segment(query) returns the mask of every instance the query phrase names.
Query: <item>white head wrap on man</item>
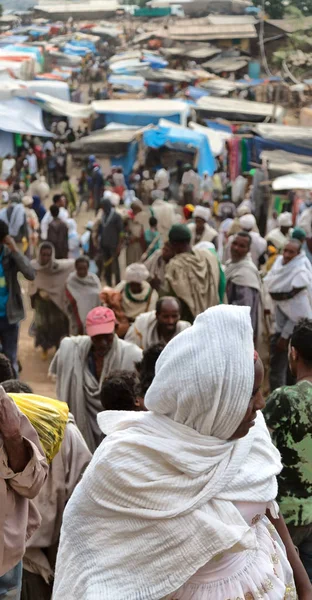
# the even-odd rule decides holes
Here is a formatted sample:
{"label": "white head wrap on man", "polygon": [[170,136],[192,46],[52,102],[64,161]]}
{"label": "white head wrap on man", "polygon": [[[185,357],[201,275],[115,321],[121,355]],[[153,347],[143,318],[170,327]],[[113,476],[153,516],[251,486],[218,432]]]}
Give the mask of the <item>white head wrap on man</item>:
{"label": "white head wrap on man", "polygon": [[253,214],[247,214],[240,217],[239,222],[240,225],[243,230],[248,231],[252,231],[256,224],[256,220]]}
{"label": "white head wrap on man", "polygon": [[152,190],[151,195],[152,199],[155,200],[164,200],[165,194],[163,190],[155,189],[156,190]]}
{"label": "white head wrap on man", "polygon": [[238,544],[241,549],[257,547],[256,536],[233,503],[240,501],[268,503],[277,495],[276,475],[281,471],[280,455],[272,443],[262,415],[258,415],[255,425],[244,439],[233,441],[229,440],[245,416],[254,385],[254,349],[249,308],[223,305],[209,309],[198,317],[192,327],[184,331],[167,345],[157,362],[155,379],[145,398],[147,412],[135,413],[105,412],[98,415],[98,423],[107,436],[97,452],[70,500],[65,511],[55,579],[54,600],[86,598],[91,590],[95,598],[143,600],[156,600],[174,592],[200,568],[214,557]]}
{"label": "white head wrap on man", "polygon": [[211,216],[211,211],[209,208],[199,205],[197,205],[194,210],[193,213],[193,218],[200,218],[206,222],[207,224]]}
{"label": "white head wrap on man", "polygon": [[140,263],[133,263],[127,267],[125,273],[125,280],[128,282],[132,282],[141,283],[145,281],[149,278],[149,272],[145,265]]}
{"label": "white head wrap on man", "polygon": [[278,217],[278,225],[281,227],[291,227],[293,226],[293,222],[292,215],[290,212],[282,212]]}

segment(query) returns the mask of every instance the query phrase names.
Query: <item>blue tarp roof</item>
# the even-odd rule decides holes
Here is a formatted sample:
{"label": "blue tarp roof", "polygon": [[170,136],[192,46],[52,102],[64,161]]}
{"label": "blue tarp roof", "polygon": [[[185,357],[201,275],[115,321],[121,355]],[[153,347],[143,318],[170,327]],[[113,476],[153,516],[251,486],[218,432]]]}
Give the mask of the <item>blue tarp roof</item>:
{"label": "blue tarp roof", "polygon": [[255,87],[264,83],[268,82],[273,82],[282,81],[281,77],[269,77],[265,78],[253,79],[247,80],[243,78],[235,82],[237,83],[244,84],[247,86],[251,87]]}
{"label": "blue tarp roof", "polygon": [[144,142],[148,147],[157,148],[164,146],[171,146],[181,144],[198,150],[198,162],[197,166],[199,174],[202,175],[206,170],[211,175],[213,175],[215,168],[215,160],[211,151],[207,137],[203,134],[184,127],[177,127],[174,126],[170,127],[157,126],[159,127],[144,132],[143,137]]}
{"label": "blue tarp roof", "polygon": [[1,38],[0,39],[0,46],[6,46],[9,44],[21,44],[27,41],[29,36],[27,35],[11,35],[13,36],[9,36]]}
{"label": "blue tarp roof", "polygon": [[186,90],[186,94],[193,100],[196,100],[204,96],[209,96],[210,94],[210,92],[209,91],[202,88],[193,86],[189,86]]}
{"label": "blue tarp roof", "polygon": [[39,63],[41,63],[43,59],[40,49],[34,46],[23,46],[11,44],[4,46],[5,50],[9,52],[9,51],[13,52],[29,54],[35,55],[36,59]]}
{"label": "blue tarp roof", "polygon": [[119,85],[122,87],[125,86],[130,87],[136,90],[140,90],[145,87],[144,86],[145,80],[143,77],[135,76],[130,77],[132,76],[122,75],[124,76],[110,74],[108,78],[108,82],[112,84]]}
{"label": "blue tarp roof", "polygon": [[155,56],[155,55],[144,52],[143,57],[144,61],[148,62],[153,69],[159,69],[166,68],[168,65],[168,61],[159,56]]}
{"label": "blue tarp roof", "polygon": [[210,128],[218,131],[222,131],[230,133],[232,133],[232,130],[230,126],[223,124],[217,122],[209,119],[204,119],[205,124]]}

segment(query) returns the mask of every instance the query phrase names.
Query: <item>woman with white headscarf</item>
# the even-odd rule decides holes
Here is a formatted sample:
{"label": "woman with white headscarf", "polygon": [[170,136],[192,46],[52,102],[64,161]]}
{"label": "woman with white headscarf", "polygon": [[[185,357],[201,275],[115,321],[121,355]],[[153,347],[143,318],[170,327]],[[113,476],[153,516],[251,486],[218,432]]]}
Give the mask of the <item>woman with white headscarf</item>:
{"label": "woman with white headscarf", "polygon": [[217,249],[218,241],[218,232],[214,228],[209,225],[209,221],[211,217],[211,211],[210,209],[200,205],[197,205],[193,212],[193,217],[195,222],[188,225],[192,235],[191,240],[191,247],[201,242],[212,242]]}
{"label": "woman with white headscarf", "polygon": [[134,263],[126,268],[125,275],[125,280],[121,281],[116,287],[115,290],[121,293],[121,305],[124,312],[130,323],[134,322],[135,318],[144,312],[148,312],[156,309],[156,305],[158,298],[158,294],[147,281],[149,277],[149,272],[143,263]]}
{"label": "woman with white headscarf", "polygon": [[131,413],[104,412],[97,417],[100,428],[107,434],[65,510],[55,579],[54,600],[83,598],[93,600],[200,600],[253,599],[278,600],[296,598],[292,570],[279,536],[269,520],[279,523],[294,570],[300,600],[309,600],[311,586],[282,520],[279,521],[275,501],[277,490],[276,475],[282,470],[280,455],[273,445],[260,410],[265,405],[260,390],[263,373],[262,363],[254,357],[253,336],[248,307],[217,306],[198,316],[193,326],[176,337],[166,346],[156,365],[156,376],[145,398],[145,405],[149,412]]}

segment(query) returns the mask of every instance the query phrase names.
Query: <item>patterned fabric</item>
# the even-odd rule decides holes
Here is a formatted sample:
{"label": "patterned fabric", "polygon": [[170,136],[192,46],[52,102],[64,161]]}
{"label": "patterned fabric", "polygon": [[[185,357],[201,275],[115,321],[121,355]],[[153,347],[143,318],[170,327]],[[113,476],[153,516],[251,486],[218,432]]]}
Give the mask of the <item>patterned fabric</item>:
{"label": "patterned fabric", "polygon": [[299,526],[312,524],[312,400],[312,384],[307,381],[303,381],[292,387],[283,387],[276,390],[269,397],[264,414],[268,427],[273,430],[273,440],[281,454],[284,468],[278,478],[279,484],[279,502],[281,510],[287,524]]}

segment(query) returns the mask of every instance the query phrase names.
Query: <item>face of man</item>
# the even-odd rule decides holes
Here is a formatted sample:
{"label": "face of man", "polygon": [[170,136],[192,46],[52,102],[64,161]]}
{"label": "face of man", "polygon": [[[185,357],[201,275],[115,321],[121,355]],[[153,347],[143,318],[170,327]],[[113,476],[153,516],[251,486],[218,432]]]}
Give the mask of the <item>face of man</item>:
{"label": "face of man", "polygon": [[205,227],[205,220],[199,217],[197,217],[195,218],[196,232],[198,233],[202,233],[204,231]]}
{"label": "face of man", "polygon": [[47,247],[43,247],[40,252],[39,259],[41,266],[45,266],[50,262],[52,255],[52,248]]}
{"label": "face of man", "polygon": [[231,254],[233,262],[237,262],[246,257],[248,253],[250,250],[250,243],[249,238],[243,236],[237,235],[236,235],[232,243],[231,248]]}
{"label": "face of man", "polygon": [[174,255],[175,254],[173,249],[169,242],[166,242],[163,247],[162,252],[162,256],[165,262],[168,263]]}
{"label": "face of man", "polygon": [[61,207],[66,207],[66,201],[67,203],[66,196],[64,195],[62,195],[59,202],[58,206]]}
{"label": "face of man", "polygon": [[283,253],[283,264],[286,265],[298,255],[300,250],[300,246],[299,245],[294,243],[295,242],[288,242],[284,248]]}
{"label": "face of man", "polygon": [[114,332],[110,334],[103,334],[97,335],[91,338],[92,343],[94,351],[97,356],[104,357],[107,355],[110,350],[112,346],[114,341],[114,337],[115,333]]}
{"label": "face of man", "polygon": [[166,334],[174,334],[176,330],[177,324],[180,319],[180,309],[178,303],[173,299],[163,301],[161,305],[160,311],[156,314],[156,318],[160,329]]}
{"label": "face of man", "polygon": [[88,273],[89,265],[86,261],[82,261],[82,260],[76,263],[76,272],[78,277],[80,278],[84,278],[86,277]]}

